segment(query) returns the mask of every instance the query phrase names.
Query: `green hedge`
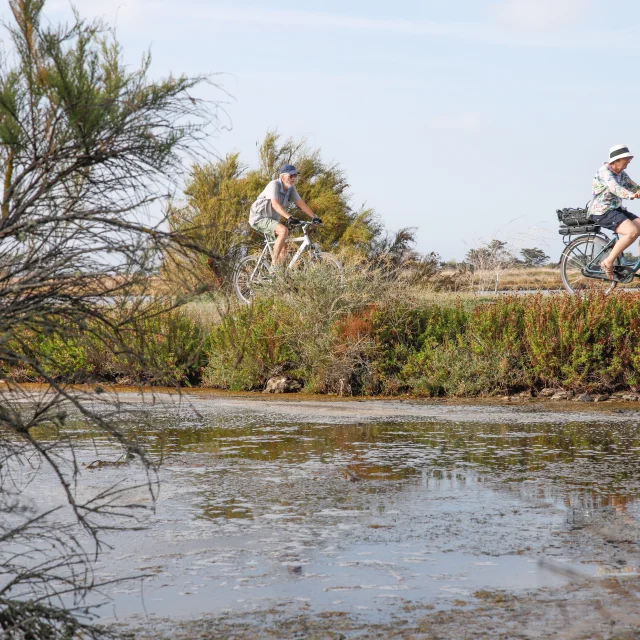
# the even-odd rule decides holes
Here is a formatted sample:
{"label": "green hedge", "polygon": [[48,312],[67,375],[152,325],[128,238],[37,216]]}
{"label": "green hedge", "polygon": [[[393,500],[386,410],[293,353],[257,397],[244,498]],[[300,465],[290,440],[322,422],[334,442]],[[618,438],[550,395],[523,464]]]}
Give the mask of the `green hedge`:
{"label": "green hedge", "polygon": [[640,386],[640,296],[627,293],[608,296],[594,295],[587,298],[547,295],[506,297],[473,305],[456,302],[450,305],[421,305],[400,304],[372,305],[347,314],[324,326],[318,317],[307,317],[305,326],[319,325],[318,338],[325,351],[310,359],[295,336],[301,310],[292,310],[285,302],[265,301],[253,309],[243,309],[213,330],[205,381],[221,388],[253,389],[262,388],[270,374],[284,366],[295,372],[309,390],[332,390],[318,381],[320,367],[328,377],[327,362],[342,370],[352,364],[348,379],[349,387],[363,394],[410,394],[428,396],[474,396],[553,387],[576,391],[608,391]]}
{"label": "green hedge", "polygon": [[[575,391],[610,391],[640,387],[640,295],[626,293],[608,296],[572,297],[562,295],[516,296],[471,304],[453,300],[451,304],[403,303],[391,302],[368,304],[329,315],[322,305],[301,306],[284,298],[258,300],[253,306],[236,308],[211,330],[206,331],[185,313],[176,310],[147,320],[141,325],[122,332],[132,351],[143,350],[145,367],[118,344],[106,345],[88,330],[63,340],[57,335],[25,334],[25,345],[40,356],[48,373],[69,381],[98,380],[155,384],[196,384],[232,390],[261,390],[270,376],[283,372],[299,380],[307,391],[325,393],[349,393],[367,395],[478,396],[552,387]],[[14,363],[0,363],[4,376],[21,371]],[[37,373],[22,371],[22,379],[37,379]]]}

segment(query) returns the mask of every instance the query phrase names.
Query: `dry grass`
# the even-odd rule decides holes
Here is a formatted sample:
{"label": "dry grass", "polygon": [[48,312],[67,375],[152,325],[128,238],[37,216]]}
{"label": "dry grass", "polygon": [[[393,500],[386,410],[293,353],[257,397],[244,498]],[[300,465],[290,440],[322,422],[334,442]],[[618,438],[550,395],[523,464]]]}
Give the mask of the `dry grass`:
{"label": "dry grass", "polygon": [[504,291],[525,290],[557,290],[563,288],[559,267],[539,267],[537,268],[524,268],[506,269],[499,274],[499,283],[498,290]]}
{"label": "dry grass", "polygon": [[517,268],[493,270],[477,270],[468,274],[467,279],[467,288],[476,291],[533,291],[558,290],[563,288],[559,267],[538,267],[536,268]]}
{"label": "dry grass", "polygon": [[[470,289],[486,293],[501,292],[529,291],[533,292],[546,291],[564,291],[559,267],[540,267],[538,268],[514,268],[497,271],[476,271],[469,275]],[[635,289],[638,285],[637,280],[627,285],[618,285],[618,288]]]}

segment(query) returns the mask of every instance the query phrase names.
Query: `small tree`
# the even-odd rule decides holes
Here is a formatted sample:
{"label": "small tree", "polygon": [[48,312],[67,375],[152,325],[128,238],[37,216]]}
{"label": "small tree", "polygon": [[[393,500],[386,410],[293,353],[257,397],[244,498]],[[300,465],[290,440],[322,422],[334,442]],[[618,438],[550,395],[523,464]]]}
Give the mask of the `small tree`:
{"label": "small tree", "polygon": [[[44,0],[9,0],[14,20],[8,31],[13,47],[0,64],[0,171],[3,179],[0,224],[0,367],[6,371],[19,366],[46,383],[43,393],[32,393],[8,381],[0,386],[0,636],[14,640],[93,637],[101,633],[78,616],[88,610],[64,604],[63,594],[74,594],[77,603],[95,585],[88,570],[90,556],[78,542],[77,527],[91,534],[98,552],[103,528],[118,526],[135,512],[120,486],[83,500],[75,490],[80,476],[72,439],[64,434],[70,414],[96,427],[146,467],[151,484],[153,465],[140,444],[124,430],[117,400],[101,389],[85,392],[63,385],[54,376],[56,352],[45,355],[33,347],[43,335],[65,346],[88,336],[144,367],[146,360],[145,336],[138,331],[142,320],[167,305],[147,302],[155,295],[150,279],[167,250],[194,249],[193,239],[167,232],[160,219],[153,224],[146,210],[170,191],[184,154],[201,140],[212,113],[189,94],[204,78],[173,77],[156,83],[148,79],[149,57],[145,58],[140,69],[127,71],[114,35],[100,22],[86,23],[76,14],[70,25],[51,26],[42,18]],[[39,465],[55,478],[67,500],[54,511],[24,500],[25,482],[14,472],[20,468],[36,469]],[[43,441],[39,435],[43,429],[55,436]],[[59,522],[54,521],[60,511],[69,512]]]}
{"label": "small tree", "polygon": [[470,249],[467,253],[465,260],[472,268],[478,281],[479,288],[483,289],[489,287],[491,279],[494,283],[494,290],[497,291],[499,284],[501,272],[513,265],[515,261],[514,257],[506,242],[495,239],[481,247]]}
{"label": "small tree", "polygon": [[526,248],[519,251],[522,258],[523,267],[539,267],[543,266],[549,262],[550,258],[542,249],[536,248]]}
{"label": "small tree", "polygon": [[493,270],[497,268],[505,268],[513,264],[514,257],[506,242],[495,239],[478,248],[473,248],[468,251],[465,259],[474,269],[481,270]]}

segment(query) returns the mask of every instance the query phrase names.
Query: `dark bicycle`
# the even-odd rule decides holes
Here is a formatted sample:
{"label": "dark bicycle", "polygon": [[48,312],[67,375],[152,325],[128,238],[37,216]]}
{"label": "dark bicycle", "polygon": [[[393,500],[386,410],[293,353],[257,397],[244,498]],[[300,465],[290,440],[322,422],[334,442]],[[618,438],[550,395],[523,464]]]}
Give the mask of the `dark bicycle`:
{"label": "dark bicycle", "polygon": [[590,219],[586,208],[557,210],[560,226],[559,232],[563,237],[566,246],[560,261],[561,276],[565,289],[573,295],[593,291],[611,292],[618,284],[627,284],[633,281],[634,277],[640,277],[637,273],[640,269],[640,258],[636,261],[628,262],[622,257],[617,258],[614,265],[614,280],[607,278],[599,263],[607,257],[618,239],[618,235],[614,232],[612,239],[603,233],[601,227]]}

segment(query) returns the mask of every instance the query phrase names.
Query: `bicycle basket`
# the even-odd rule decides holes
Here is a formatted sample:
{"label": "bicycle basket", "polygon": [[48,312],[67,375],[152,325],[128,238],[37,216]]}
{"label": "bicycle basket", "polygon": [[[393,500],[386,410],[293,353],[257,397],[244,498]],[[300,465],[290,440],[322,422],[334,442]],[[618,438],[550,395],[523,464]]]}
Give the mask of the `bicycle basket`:
{"label": "bicycle basket", "polygon": [[593,224],[589,219],[588,210],[585,208],[565,208],[557,210],[557,214],[559,222],[567,227],[582,226]]}

